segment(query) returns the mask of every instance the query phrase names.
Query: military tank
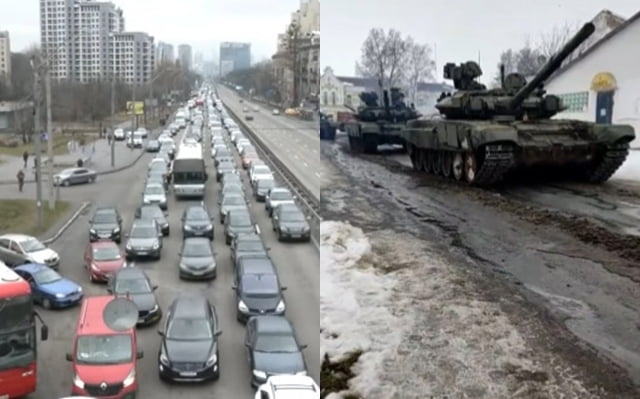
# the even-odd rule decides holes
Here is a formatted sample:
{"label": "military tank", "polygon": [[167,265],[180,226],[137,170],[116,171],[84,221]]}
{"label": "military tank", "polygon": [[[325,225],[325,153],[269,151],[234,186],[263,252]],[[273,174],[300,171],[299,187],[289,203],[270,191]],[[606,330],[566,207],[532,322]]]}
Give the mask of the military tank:
{"label": "military tank", "polygon": [[634,128],[628,125],[598,124],[586,121],[550,118],[566,109],[559,97],[545,92],[542,85],[561,65],[566,57],[594,32],[594,24],[588,23],[551,58],[528,83],[522,75],[515,73],[504,76],[504,67],[501,68],[501,87],[489,90],[474,79],[483,74],[478,64],[472,61],[457,65],[449,63],[444,66],[444,78],[453,80],[456,92],[442,94],[436,105],[441,118],[436,120],[421,119],[410,121],[402,132],[413,167],[416,170],[461,180],[473,185],[488,186],[500,183],[509,175],[529,174],[534,171],[543,171],[542,176],[565,174],[576,180],[598,183],[608,180],[627,158],[630,143],[635,137]]}
{"label": "military tank", "polygon": [[420,115],[413,106],[409,107],[404,103],[404,96],[398,88],[391,88],[390,95],[386,89],[383,93],[384,99],[384,106],[379,105],[377,92],[362,92],[359,96],[364,105],[354,111],[355,121],[345,122],[344,129],[348,136],[351,151],[355,152],[376,153],[379,145],[388,144],[398,144],[406,148],[401,132],[407,121],[418,118]]}

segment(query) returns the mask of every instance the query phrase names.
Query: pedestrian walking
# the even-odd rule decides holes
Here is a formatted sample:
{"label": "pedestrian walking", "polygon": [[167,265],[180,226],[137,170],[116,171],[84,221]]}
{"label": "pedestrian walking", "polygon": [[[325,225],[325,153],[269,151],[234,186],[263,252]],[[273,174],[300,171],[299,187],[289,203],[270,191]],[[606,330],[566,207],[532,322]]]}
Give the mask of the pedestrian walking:
{"label": "pedestrian walking", "polygon": [[19,191],[21,192],[23,191],[24,181],[25,175],[22,169],[20,169],[17,175],[18,182],[19,186]]}
{"label": "pedestrian walking", "polygon": [[25,150],[23,153],[24,167],[25,168],[27,168],[28,164],[27,165],[29,154],[28,155],[28,151]]}

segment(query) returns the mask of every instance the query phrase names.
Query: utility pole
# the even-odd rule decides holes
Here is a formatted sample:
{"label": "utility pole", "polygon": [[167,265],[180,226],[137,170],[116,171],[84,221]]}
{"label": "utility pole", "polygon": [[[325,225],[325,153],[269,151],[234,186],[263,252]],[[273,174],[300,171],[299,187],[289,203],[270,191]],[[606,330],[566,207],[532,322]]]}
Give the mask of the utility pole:
{"label": "utility pole", "polygon": [[42,191],[41,160],[41,142],[42,124],[41,97],[40,72],[39,70],[40,66],[35,56],[32,60],[32,67],[34,71],[34,108],[35,114],[34,129],[35,141],[34,145],[35,149],[35,154],[36,186],[37,224],[39,230],[43,227]]}
{"label": "utility pole", "polygon": [[115,56],[115,46],[114,44],[112,51],[113,62],[113,66],[111,86],[111,108],[112,124],[110,132],[111,136],[111,168],[115,167],[115,138],[114,134],[115,118],[114,120],[115,112],[115,101],[116,79]]}
{"label": "utility pole", "polygon": [[136,98],[136,83],[134,80],[132,91],[132,103],[133,107],[132,112],[132,123],[131,128],[132,136],[133,138],[133,132],[134,132],[136,128],[135,127],[137,117],[135,104]]}
{"label": "utility pole", "polygon": [[47,141],[47,153],[48,163],[47,167],[48,177],[48,191],[49,195],[48,204],[50,210],[54,210],[56,206],[56,199],[54,196],[53,174],[54,166],[54,154],[53,150],[54,134],[52,120],[51,80],[48,62],[47,59],[44,66],[46,99],[46,119]]}

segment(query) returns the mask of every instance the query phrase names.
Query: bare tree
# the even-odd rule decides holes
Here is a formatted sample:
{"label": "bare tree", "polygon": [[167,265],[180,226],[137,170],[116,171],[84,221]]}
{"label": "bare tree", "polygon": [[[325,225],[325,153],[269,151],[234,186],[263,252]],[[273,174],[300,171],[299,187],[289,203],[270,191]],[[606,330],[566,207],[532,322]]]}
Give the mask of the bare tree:
{"label": "bare tree", "polygon": [[357,72],[364,76],[376,78],[380,91],[396,85],[401,81],[402,75],[405,70],[408,51],[407,41],[403,39],[398,31],[391,29],[386,34],[382,28],[375,28],[370,30],[369,34],[362,46],[361,59],[356,68]]}
{"label": "bare tree", "polygon": [[552,30],[541,35],[537,48],[542,55],[547,59],[554,55],[580,28],[580,23],[578,22],[571,23],[565,22],[564,24],[555,26]]}
{"label": "bare tree", "polygon": [[406,69],[404,74],[406,75],[406,82],[408,86],[409,97],[414,105],[417,101],[418,86],[420,82],[433,79],[433,75],[435,70],[435,63],[431,55],[432,54],[431,49],[428,45],[415,43],[412,37],[408,37],[406,41],[407,51]]}

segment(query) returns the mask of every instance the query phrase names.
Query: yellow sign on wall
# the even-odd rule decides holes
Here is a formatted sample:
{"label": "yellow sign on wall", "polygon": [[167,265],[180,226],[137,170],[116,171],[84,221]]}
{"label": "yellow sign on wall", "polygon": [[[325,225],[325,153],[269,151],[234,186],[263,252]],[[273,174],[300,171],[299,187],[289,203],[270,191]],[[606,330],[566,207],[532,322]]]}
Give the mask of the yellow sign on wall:
{"label": "yellow sign on wall", "polygon": [[592,79],[591,85],[591,89],[597,92],[606,91],[611,91],[617,89],[616,79],[611,73],[607,72],[600,72],[595,75]]}
{"label": "yellow sign on wall", "polygon": [[144,102],[137,102],[127,101],[126,106],[127,114],[132,114],[135,112],[136,115],[143,115],[144,113]]}

